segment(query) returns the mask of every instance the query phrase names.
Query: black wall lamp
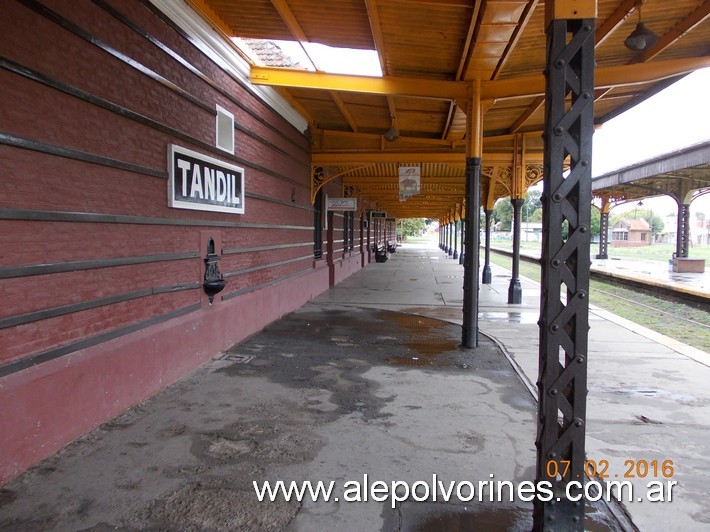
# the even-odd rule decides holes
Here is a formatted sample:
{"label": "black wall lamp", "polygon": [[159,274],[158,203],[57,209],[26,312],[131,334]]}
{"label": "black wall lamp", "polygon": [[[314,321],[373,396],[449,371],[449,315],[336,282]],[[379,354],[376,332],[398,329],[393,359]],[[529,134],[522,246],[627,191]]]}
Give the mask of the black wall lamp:
{"label": "black wall lamp", "polygon": [[641,20],[641,7],[644,2],[642,1],[637,2],[635,7],[639,15],[639,20],[633,32],[628,36],[624,42],[624,45],[629,49],[633,51],[638,52],[645,50],[654,44],[659,38],[659,36],[646,26]]}
{"label": "black wall lamp", "polygon": [[208,241],[207,252],[205,259],[205,271],[203,284],[203,288],[209,299],[210,305],[213,302],[215,295],[222,291],[225,287],[227,283],[223,276],[220,272],[218,266],[221,257],[215,251],[215,245],[214,241],[211,237]]}

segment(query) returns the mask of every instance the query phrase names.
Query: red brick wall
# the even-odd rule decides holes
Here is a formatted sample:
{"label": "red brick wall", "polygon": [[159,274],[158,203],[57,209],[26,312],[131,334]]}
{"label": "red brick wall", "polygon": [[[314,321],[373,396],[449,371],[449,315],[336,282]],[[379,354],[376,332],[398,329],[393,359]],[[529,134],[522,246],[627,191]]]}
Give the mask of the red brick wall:
{"label": "red brick wall", "polygon": [[[331,275],[325,260],[313,262],[313,212],[310,203],[310,156],[308,139],[228,74],[143,3],[130,0],[109,0],[118,15],[90,1],[45,0],[38,10],[14,1],[4,2],[0,25],[0,85],[0,225],[0,405],[0,425],[14,429],[0,432],[0,482],[11,477],[84,432],[158,391],[211,357],[326,289]],[[167,205],[167,152],[172,143],[244,168],[246,197],[244,215],[175,209]],[[201,286],[206,233],[222,244],[220,268],[229,284],[210,307]],[[342,250],[343,216],[334,217],[334,253],[328,260],[340,280],[361,267],[360,222],[355,217],[353,250]],[[215,108],[217,104],[235,114],[235,155],[215,149]],[[170,50],[180,61],[130,27],[132,23]],[[328,184],[326,194],[340,196],[340,184]]]}

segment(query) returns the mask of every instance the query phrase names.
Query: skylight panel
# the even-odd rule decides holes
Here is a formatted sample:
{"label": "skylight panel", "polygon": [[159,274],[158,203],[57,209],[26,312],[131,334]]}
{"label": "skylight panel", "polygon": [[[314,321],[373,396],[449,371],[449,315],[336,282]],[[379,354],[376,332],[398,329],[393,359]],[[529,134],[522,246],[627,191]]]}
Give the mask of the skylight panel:
{"label": "skylight panel", "polygon": [[248,55],[260,66],[272,66],[330,73],[382,77],[379,59],[377,52],[373,50],[367,50],[332,47],[316,43],[305,43],[305,51],[299,42],[293,41],[246,39],[235,39],[236,43],[242,48],[246,47]]}

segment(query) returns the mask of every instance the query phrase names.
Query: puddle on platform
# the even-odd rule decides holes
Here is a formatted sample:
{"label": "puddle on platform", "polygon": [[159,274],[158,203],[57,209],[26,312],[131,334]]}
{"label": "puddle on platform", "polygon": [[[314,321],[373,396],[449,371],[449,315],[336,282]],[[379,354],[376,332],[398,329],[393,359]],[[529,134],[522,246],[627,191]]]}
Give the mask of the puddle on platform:
{"label": "puddle on platform", "polygon": [[421,338],[407,342],[405,345],[419,354],[425,356],[434,356],[457,349],[459,344],[458,340],[446,338]]}
{"label": "puddle on platform", "polygon": [[389,363],[400,366],[423,367],[453,367],[462,365],[455,359],[458,357],[446,356],[440,356],[457,350],[459,346],[458,340],[436,339],[423,339],[412,342],[408,342],[404,344],[415,352],[410,356],[394,356],[389,359]]}
{"label": "puddle on platform", "polygon": [[[424,508],[418,509],[410,508],[403,508],[402,517],[402,530],[414,532],[442,532],[470,530],[475,531],[489,531],[526,532],[532,529],[533,519],[532,508],[511,507],[495,509],[477,509],[473,506],[456,507],[444,506],[436,509],[434,504],[429,504]],[[584,529],[589,532],[606,532],[619,529],[612,521],[611,516],[589,504],[585,511],[586,515],[584,525]]]}
{"label": "puddle on platform", "polygon": [[411,356],[401,355],[390,358],[389,362],[397,365],[425,367],[423,366],[452,367],[457,363],[450,357],[439,357],[443,354],[457,351],[460,343],[458,339],[451,338],[447,331],[451,324],[435,319],[417,315],[397,313],[386,313],[385,317],[389,321],[395,322],[402,329],[409,334],[409,338],[402,339],[401,343],[413,352]]}
{"label": "puddle on platform", "polygon": [[441,329],[449,325],[439,320],[422,316],[400,313],[388,312],[384,314],[380,316],[388,321],[392,321],[409,331],[418,334],[422,334],[426,333],[431,329],[437,328]]}
{"label": "puddle on platform", "polygon": [[424,357],[418,357],[414,356],[412,357],[399,356],[390,358],[389,363],[400,366],[422,367],[431,366],[435,364],[431,359]]}
{"label": "puddle on platform", "polygon": [[692,395],[673,393],[666,390],[652,389],[606,389],[607,392],[617,395],[622,395],[632,397],[643,397],[663,399],[667,399],[686,404],[698,401],[698,397]]}
{"label": "puddle on platform", "polygon": [[408,530],[419,532],[443,532],[463,530],[480,531],[488,530],[515,531],[530,531],[531,519],[529,512],[522,510],[494,510],[474,513],[464,508],[460,512],[442,514],[425,516],[422,521]]}
{"label": "puddle on platform", "polygon": [[537,324],[539,317],[539,312],[481,312],[478,319],[491,321],[500,320],[516,323],[527,324]]}

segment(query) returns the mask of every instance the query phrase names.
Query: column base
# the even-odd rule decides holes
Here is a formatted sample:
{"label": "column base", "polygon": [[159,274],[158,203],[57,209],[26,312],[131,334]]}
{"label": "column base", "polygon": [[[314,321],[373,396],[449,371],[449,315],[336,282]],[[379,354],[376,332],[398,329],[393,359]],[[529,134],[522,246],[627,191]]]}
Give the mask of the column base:
{"label": "column base", "polygon": [[464,264],[465,254],[463,251],[460,255],[459,260],[459,264],[462,265]]}
{"label": "column base", "polygon": [[601,255],[603,254],[597,254],[595,257],[595,259],[599,259],[604,260],[608,259],[608,255],[607,254]]}
{"label": "column base", "polygon": [[508,304],[522,304],[522,288],[519,279],[511,279],[508,292]]}
{"label": "column base", "polygon": [[453,259],[457,259],[459,258],[458,251],[455,250],[453,253],[452,257]]}
{"label": "column base", "polygon": [[462,325],[462,342],[461,347],[466,348],[474,348],[478,347],[478,335],[476,330]]}
{"label": "column base", "polygon": [[490,265],[484,265],[482,272],[482,284],[491,284],[492,282],[492,274],[491,270]]}

